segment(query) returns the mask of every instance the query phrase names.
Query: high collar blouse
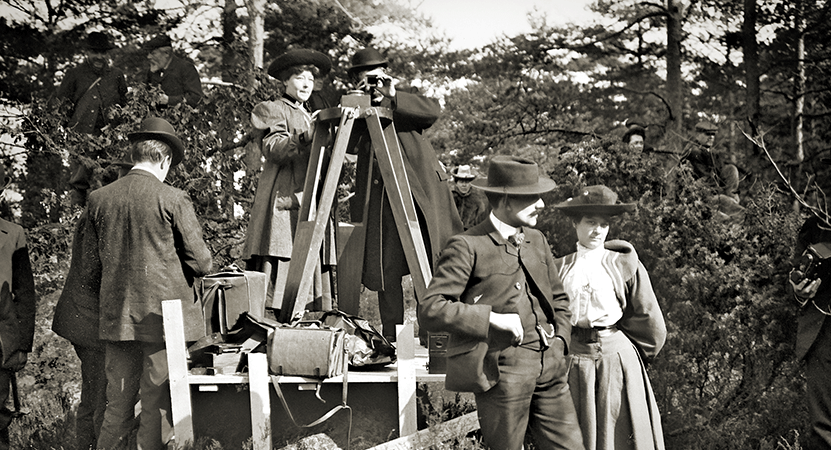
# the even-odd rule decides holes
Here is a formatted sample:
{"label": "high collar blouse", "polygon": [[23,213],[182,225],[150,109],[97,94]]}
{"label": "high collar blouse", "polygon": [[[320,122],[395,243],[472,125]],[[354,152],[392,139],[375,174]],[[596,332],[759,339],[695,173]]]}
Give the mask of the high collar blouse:
{"label": "high collar blouse", "polygon": [[569,308],[572,314],[571,321],[573,326],[585,328],[611,326],[617,323],[621,319],[623,312],[619,302],[616,297],[612,278],[602,265],[602,259],[608,251],[602,246],[595,249],[589,249],[578,243],[575,261],[571,269],[564,276],[562,282],[570,300]]}

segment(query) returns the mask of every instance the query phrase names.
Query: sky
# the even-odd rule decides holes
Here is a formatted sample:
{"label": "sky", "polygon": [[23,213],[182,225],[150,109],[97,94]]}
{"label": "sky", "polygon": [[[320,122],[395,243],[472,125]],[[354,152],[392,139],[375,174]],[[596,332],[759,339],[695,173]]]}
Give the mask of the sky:
{"label": "sky", "polygon": [[434,24],[453,40],[451,44],[452,49],[476,48],[489,44],[502,35],[512,36],[524,32],[532,31],[527,19],[527,13],[533,11],[535,7],[541,12],[546,14],[548,23],[552,25],[562,25],[569,22],[586,23],[592,18],[592,13],[586,9],[592,0],[422,0],[420,4],[416,1],[412,2],[420,12],[433,19]]}

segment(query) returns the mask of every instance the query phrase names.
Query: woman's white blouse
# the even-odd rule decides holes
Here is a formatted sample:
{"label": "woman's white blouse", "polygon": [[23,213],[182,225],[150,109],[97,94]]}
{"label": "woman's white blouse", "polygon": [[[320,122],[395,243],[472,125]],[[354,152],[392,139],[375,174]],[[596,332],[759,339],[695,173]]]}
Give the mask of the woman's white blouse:
{"label": "woman's white blouse", "polygon": [[566,273],[563,279],[564,288],[570,300],[571,322],[573,326],[588,328],[598,326],[610,326],[615,324],[621,319],[623,312],[620,304],[616,297],[611,277],[603,267],[601,262],[607,250],[603,246],[591,250],[578,243],[575,261],[570,271]]}

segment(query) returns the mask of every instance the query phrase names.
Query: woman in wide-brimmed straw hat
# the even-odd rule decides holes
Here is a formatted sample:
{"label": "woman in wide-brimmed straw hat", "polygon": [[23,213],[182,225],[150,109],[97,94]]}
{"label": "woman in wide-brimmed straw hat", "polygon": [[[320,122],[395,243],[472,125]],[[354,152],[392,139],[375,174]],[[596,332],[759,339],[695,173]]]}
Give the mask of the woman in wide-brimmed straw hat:
{"label": "woman in wide-brimmed straw hat", "polygon": [[654,358],[662,348],[666,337],[666,326],[648,275],[631,244],[621,240],[606,241],[612,217],[636,211],[635,203],[618,203],[616,193],[604,185],[584,187],[573,197],[554,206],[571,219],[578,238],[577,251],[554,261],[570,301],[572,336],[569,352],[569,382],[586,448],[610,450],[617,448],[651,450],[664,448],[660,416],[643,361]]}
{"label": "woman in wide-brimmed straw hat", "polygon": [[277,280],[278,274],[286,274],[293,247],[293,240],[310,151],[313,118],[305,103],[312,93],[316,76],[331,71],[331,62],[325,54],[309,49],[296,49],[287,52],[277,57],[268,68],[268,74],[279,80],[285,88],[282,97],[275,101],[265,101],[255,105],[250,119],[265,162],[263,171],[259,178],[254,202],[252,208],[242,258],[246,260],[248,269],[265,272],[271,282],[266,306],[280,308],[282,299],[282,290],[274,292],[274,286],[281,287],[285,284]]}

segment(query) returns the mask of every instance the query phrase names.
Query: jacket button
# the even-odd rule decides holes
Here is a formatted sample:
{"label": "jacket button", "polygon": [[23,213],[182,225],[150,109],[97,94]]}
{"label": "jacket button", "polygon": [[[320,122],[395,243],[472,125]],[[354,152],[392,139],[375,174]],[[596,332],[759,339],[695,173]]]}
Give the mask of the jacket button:
{"label": "jacket button", "polygon": [[516,282],[515,287],[517,290],[521,290],[521,286],[520,282]]}

